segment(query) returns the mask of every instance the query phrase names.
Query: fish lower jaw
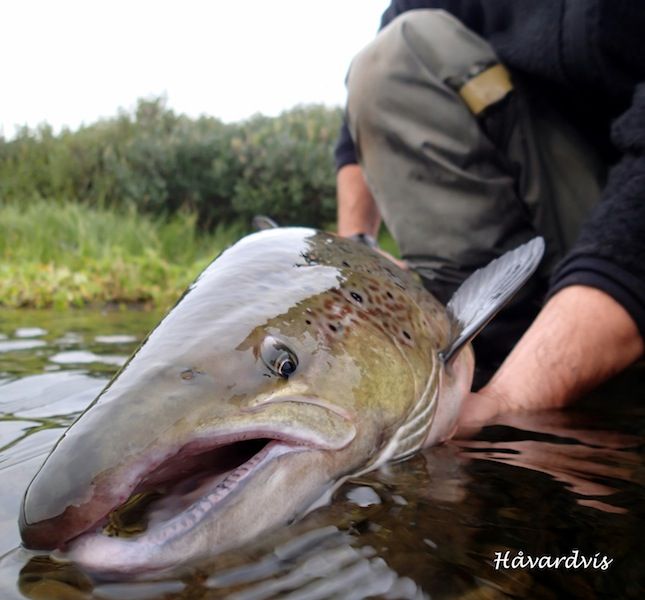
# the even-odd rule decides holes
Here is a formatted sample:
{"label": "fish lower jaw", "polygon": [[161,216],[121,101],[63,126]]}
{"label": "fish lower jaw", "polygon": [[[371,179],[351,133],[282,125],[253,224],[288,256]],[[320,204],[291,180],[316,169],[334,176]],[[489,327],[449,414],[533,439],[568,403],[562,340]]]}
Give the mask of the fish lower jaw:
{"label": "fish lower jaw", "polygon": [[[138,496],[143,495],[146,504],[168,494],[174,488],[179,495],[186,497],[204,484],[211,475],[224,477],[273,443],[301,451],[306,449],[319,450],[335,448],[315,430],[286,423],[261,422],[246,425],[193,432],[189,439],[179,444],[153,448],[112,468],[105,468],[94,477],[89,490],[85,487],[65,491],[68,497],[67,504],[59,506],[58,513],[46,518],[31,519],[32,513],[38,513],[39,495],[28,490],[21,511],[20,525],[21,537],[26,548],[37,550],[66,550],[72,541],[87,533],[100,531],[111,525],[114,533],[137,533],[147,529],[137,522],[130,528],[134,508],[140,509],[142,504]],[[128,528],[120,528],[120,515],[127,513]],[[173,507],[175,515],[187,508],[192,502],[185,501],[180,508]]]}
{"label": "fish lower jaw", "polygon": [[[277,440],[266,442],[263,448],[248,460],[224,475],[217,475],[204,479],[198,486],[183,495],[182,490],[151,504],[147,516],[148,523],[145,531],[131,537],[113,536],[105,533],[105,525],[97,530],[84,533],[70,542],[66,550],[55,555],[59,559],[75,562],[85,569],[103,574],[134,574],[142,572],[155,572],[174,566],[177,562],[177,553],[171,549],[173,542],[188,535],[208,518],[213,518],[213,513],[226,506],[227,500],[243,489],[245,483],[270,462],[286,454],[307,451],[309,447],[296,445]],[[183,487],[181,481],[176,487]]]}

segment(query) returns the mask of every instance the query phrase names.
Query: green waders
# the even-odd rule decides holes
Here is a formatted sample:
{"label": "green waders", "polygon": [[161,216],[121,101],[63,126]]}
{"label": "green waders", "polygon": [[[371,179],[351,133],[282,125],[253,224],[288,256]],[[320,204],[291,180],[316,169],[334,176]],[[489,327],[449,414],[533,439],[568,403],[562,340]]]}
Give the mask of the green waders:
{"label": "green waders", "polygon": [[550,272],[576,239],[582,221],[598,200],[607,170],[580,134],[549,106],[548,100],[527,94],[518,78],[501,65],[491,46],[444,10],[412,10],[397,17],[353,60],[347,79],[348,94],[347,119],[363,172],[386,224],[399,245],[403,257],[423,279],[426,287],[445,303],[470,272],[538,234],[547,240],[547,255],[538,274],[516,302],[492,324],[498,325],[493,337],[485,331],[480,346],[491,341],[496,362],[507,352],[538,311]]}

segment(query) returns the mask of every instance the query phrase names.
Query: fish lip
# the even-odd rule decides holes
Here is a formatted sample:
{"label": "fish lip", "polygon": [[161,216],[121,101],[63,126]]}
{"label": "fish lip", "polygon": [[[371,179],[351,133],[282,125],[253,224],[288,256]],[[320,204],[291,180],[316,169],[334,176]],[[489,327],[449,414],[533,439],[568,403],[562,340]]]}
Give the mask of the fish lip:
{"label": "fish lip", "polygon": [[[190,533],[210,514],[225,505],[228,497],[243,488],[254,475],[282,456],[309,450],[307,446],[288,445],[278,440],[271,440],[260,451],[234,469],[222,481],[209,483],[203,496],[185,509],[149,527],[147,531],[129,540],[107,537],[95,532],[85,532],[69,541],[63,552],[56,553],[60,559],[77,563],[83,568],[93,573],[109,577],[114,575],[125,576],[162,572],[183,561],[172,554],[170,560],[163,560],[156,557],[149,561],[144,560],[147,554]],[[219,498],[213,501],[211,497],[219,492]],[[112,557],[106,565],[104,561],[105,556]],[[226,548],[228,544],[223,544],[220,549]]]}
{"label": "fish lip", "polygon": [[[236,430],[227,431],[220,427],[213,431],[202,431],[184,443],[167,448],[156,456],[154,449],[125,465],[111,471],[98,481],[92,483],[92,489],[88,500],[78,505],[67,506],[61,514],[39,522],[29,523],[26,517],[26,505],[27,492],[20,511],[19,526],[24,546],[30,549],[43,550],[65,549],[71,541],[92,530],[105,519],[110,512],[128,500],[146,476],[183,453],[189,456],[199,454],[242,441],[256,439],[265,439],[274,440],[301,450],[331,450],[339,448],[315,438],[314,432],[303,430],[298,434],[287,430],[286,424],[279,424],[283,426],[237,428]],[[128,478],[124,485],[120,478]]]}

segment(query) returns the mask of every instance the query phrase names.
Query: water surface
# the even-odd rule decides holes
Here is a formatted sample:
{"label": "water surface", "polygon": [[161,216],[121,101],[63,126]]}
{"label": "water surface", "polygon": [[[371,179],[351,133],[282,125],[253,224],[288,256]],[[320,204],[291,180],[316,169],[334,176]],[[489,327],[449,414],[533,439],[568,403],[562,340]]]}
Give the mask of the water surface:
{"label": "water surface", "polygon": [[[139,582],[95,581],[72,565],[55,562],[49,555],[20,549],[17,525],[18,507],[26,486],[59,436],[108,381],[160,317],[150,312],[85,310],[72,312],[2,311],[0,317],[0,598],[96,599],[299,598],[645,598],[643,534],[645,459],[643,454],[645,369],[639,368],[600,391],[574,411],[503,419],[480,432],[476,438],[425,451],[410,460],[345,483],[330,505],[249,545],[202,562],[180,574]],[[495,556],[511,558],[522,552],[522,556],[581,557],[612,560],[607,568],[495,568]]]}

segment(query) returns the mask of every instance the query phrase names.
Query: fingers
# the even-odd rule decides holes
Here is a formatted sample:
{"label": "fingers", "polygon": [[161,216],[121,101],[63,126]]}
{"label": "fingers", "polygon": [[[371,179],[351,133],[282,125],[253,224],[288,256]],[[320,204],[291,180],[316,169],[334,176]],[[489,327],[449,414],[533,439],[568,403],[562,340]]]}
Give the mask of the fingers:
{"label": "fingers", "polygon": [[473,437],[480,431],[483,426],[492,422],[500,412],[500,402],[498,397],[478,392],[471,392],[465,399],[462,405],[460,412],[457,431],[454,437],[464,439]]}

